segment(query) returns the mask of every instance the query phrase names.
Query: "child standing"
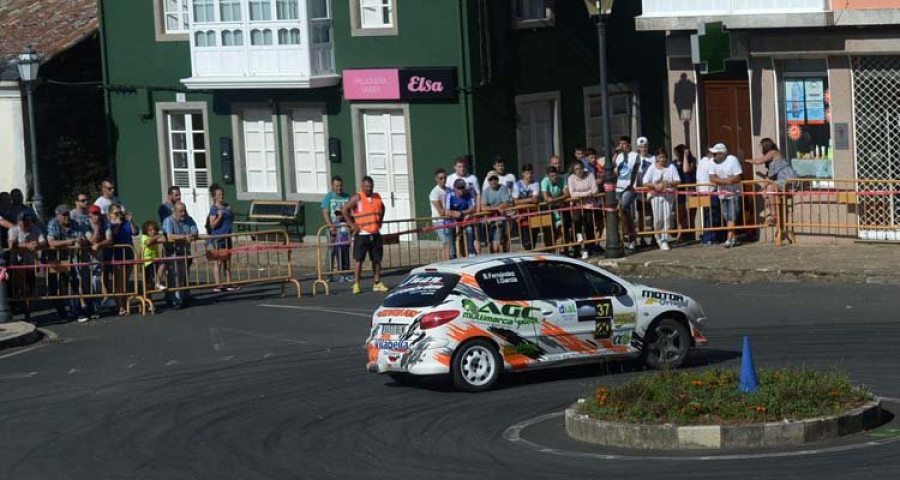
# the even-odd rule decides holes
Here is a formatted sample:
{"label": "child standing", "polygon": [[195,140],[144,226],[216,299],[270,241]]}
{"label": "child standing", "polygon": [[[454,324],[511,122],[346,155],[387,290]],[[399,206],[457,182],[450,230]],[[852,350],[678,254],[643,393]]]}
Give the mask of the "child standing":
{"label": "child standing", "polygon": [[166,265],[164,262],[159,262],[154,269],[152,265],[154,261],[160,259],[160,246],[164,242],[164,238],[159,232],[159,227],[156,222],[151,220],[145,222],[142,226],[141,245],[142,253],[142,257],[145,261],[145,284],[151,285],[155,284],[157,290],[166,290],[166,285],[162,282],[165,277]]}

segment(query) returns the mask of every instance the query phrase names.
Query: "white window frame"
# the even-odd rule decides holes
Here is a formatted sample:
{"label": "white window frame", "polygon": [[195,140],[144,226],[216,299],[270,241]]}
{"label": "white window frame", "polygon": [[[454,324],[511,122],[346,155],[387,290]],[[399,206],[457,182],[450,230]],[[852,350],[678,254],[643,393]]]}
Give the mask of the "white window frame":
{"label": "white window frame", "polygon": [[[640,103],[637,85],[624,84],[620,83],[618,84],[610,84],[608,90],[611,95],[622,94],[630,94],[631,110],[630,131],[628,134],[632,139],[636,138],[640,128]],[[591,136],[602,136],[602,132],[598,135],[592,135],[590,120],[590,97],[600,95],[602,91],[598,85],[583,87],[583,103],[585,134],[585,147],[597,149],[599,155],[603,155],[604,150],[600,149],[598,145],[592,145]],[[610,141],[616,144],[617,137],[613,133]]]}
{"label": "white window frame", "polygon": [[[518,117],[519,105],[523,103],[529,103],[548,100],[553,102],[553,116],[554,128],[553,134],[554,150],[550,155],[563,155],[562,150],[563,146],[562,143],[563,133],[561,105],[561,91],[551,91],[517,96],[515,97],[516,113]],[[522,141],[522,137],[517,120],[516,125],[516,154],[519,164],[517,170],[524,164],[523,160],[519,157],[519,152]],[[545,160],[539,160],[533,165],[537,170],[541,164],[549,163],[549,158]],[[544,173],[536,170],[535,176],[543,177]]]}
{"label": "white window frame", "polygon": [[212,185],[212,159],[210,152],[208,107],[206,102],[157,102],[155,106],[155,112],[157,127],[157,142],[160,171],[161,200],[165,200],[168,188],[173,185],[173,171],[172,173],[169,145],[169,133],[167,123],[167,119],[170,114],[191,114],[198,113],[202,115],[204,126],[203,130],[207,163],[206,169],[207,185]]}
{"label": "white window frame", "polygon": [[[281,104],[282,113],[280,121],[285,140],[282,145],[283,171],[288,172],[286,180],[286,196],[288,200],[309,202],[320,201],[330,189],[331,181],[331,161],[329,155],[328,141],[329,137],[328,118],[325,104],[320,102],[297,102]],[[294,143],[293,120],[293,111],[304,110],[321,116],[323,127],[324,151],[326,162],[325,174],[326,180],[323,191],[299,191],[302,186],[297,185],[297,167]]]}
{"label": "white window frame", "polygon": [[[237,196],[239,200],[251,200],[255,199],[272,200],[283,200],[283,168],[282,164],[283,156],[281,151],[278,147],[280,120],[270,105],[263,103],[237,103],[232,106],[232,129],[234,141],[233,147],[235,162],[235,173]],[[254,192],[249,190],[246,175],[246,160],[243,124],[244,112],[248,110],[261,110],[268,110],[271,114],[276,145],[274,150],[276,157],[275,162],[276,192]]]}
{"label": "white window frame", "polygon": [[[410,111],[408,103],[367,103],[365,104],[351,104],[351,128],[353,139],[353,150],[355,161],[354,165],[355,181],[350,192],[355,192],[358,188],[363,177],[367,175],[367,160],[365,156],[365,131],[363,123],[363,116],[366,112],[374,110],[398,110],[403,112],[405,121],[407,162],[407,169],[409,176],[410,202],[411,215],[417,217],[417,196],[415,186],[415,180],[414,157],[412,147],[413,140],[412,136]],[[349,188],[345,178],[345,190]]]}
{"label": "white window frame", "polygon": [[[511,0],[511,6],[512,20],[513,26],[517,29],[527,29],[549,27],[555,26],[555,0]],[[543,3],[544,17],[520,17],[518,13],[517,3],[521,1],[529,3]]]}
{"label": "white window frame", "polygon": [[[170,30],[167,28],[166,13],[166,0],[153,0],[154,17],[155,27],[155,39],[157,42],[176,41],[190,41],[190,25],[185,30]],[[189,11],[190,5],[190,0],[177,0],[182,9],[181,12],[184,17],[182,20],[183,23],[189,22],[190,15]]]}
{"label": "white window frame", "polygon": [[[398,6],[398,0],[349,0],[350,4],[351,30],[351,36],[395,36],[399,34],[398,25],[398,16],[397,12]],[[390,16],[390,24],[377,27],[364,27],[362,23],[362,3],[368,1],[386,2],[391,9]]]}

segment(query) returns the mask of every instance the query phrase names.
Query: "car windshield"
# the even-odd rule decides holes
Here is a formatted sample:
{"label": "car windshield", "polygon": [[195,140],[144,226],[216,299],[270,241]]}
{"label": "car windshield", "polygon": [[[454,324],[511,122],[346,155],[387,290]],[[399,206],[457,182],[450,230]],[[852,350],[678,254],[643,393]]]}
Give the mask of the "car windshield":
{"label": "car windshield", "polygon": [[433,306],[443,302],[459,281],[460,277],[454,274],[431,272],[423,272],[410,275],[403,280],[398,286],[391,291],[384,301],[384,306],[394,308],[412,308]]}

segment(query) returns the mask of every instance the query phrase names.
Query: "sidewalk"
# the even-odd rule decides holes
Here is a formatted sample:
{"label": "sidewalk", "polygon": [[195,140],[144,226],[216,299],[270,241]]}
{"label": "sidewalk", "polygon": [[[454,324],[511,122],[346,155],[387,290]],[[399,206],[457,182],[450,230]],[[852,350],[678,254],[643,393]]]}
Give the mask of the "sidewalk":
{"label": "sidewalk", "polygon": [[720,246],[703,248],[698,245],[674,248],[668,252],[655,249],[642,251],[624,258],[611,260],[605,259],[593,260],[601,267],[622,276],[662,278],[677,278],[728,283],[745,283],[754,282],[883,284],[900,285],[900,247],[893,245],[871,245],[861,244],[839,245],[795,245],[776,247],[770,243],[744,244],[728,250]]}
{"label": "sidewalk", "polygon": [[0,323],[0,350],[17,346],[26,345],[35,342],[41,338],[40,334],[36,329],[35,325],[25,322],[21,322]]}

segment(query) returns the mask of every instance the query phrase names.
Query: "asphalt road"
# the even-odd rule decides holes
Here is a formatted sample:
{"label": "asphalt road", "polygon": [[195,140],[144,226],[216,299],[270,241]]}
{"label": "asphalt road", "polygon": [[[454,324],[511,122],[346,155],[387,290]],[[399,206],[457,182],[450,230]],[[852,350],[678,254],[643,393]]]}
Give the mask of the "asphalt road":
{"label": "asphalt road", "polygon": [[[727,461],[625,460],[545,453],[505,439],[504,432],[513,425],[537,416],[560,411],[599,382],[620,382],[645,373],[634,364],[592,366],[510,375],[495,390],[480,394],[458,393],[439,381],[413,387],[395,385],[388,377],[366,373],[364,344],[369,314],[382,297],[371,293],[354,297],[341,290],[329,297],[280,298],[271,291],[245,291],[228,299],[207,296],[203,306],[148,317],[112,318],[89,323],[49,326],[60,338],[25,349],[0,351],[0,479],[85,479],[428,478],[743,478],[900,478],[900,442],[788,457],[738,458]],[[757,366],[839,366],[883,396],[900,398],[900,319],[895,287],[803,285],[716,285],[656,280],[648,283],[679,290],[699,299],[712,319],[709,348],[695,352],[690,365],[737,365],[742,335],[751,335]],[[564,444],[551,420],[527,432],[530,439]],[[866,443],[869,433],[845,439],[845,443]],[[575,444],[583,453],[591,448]]]}

